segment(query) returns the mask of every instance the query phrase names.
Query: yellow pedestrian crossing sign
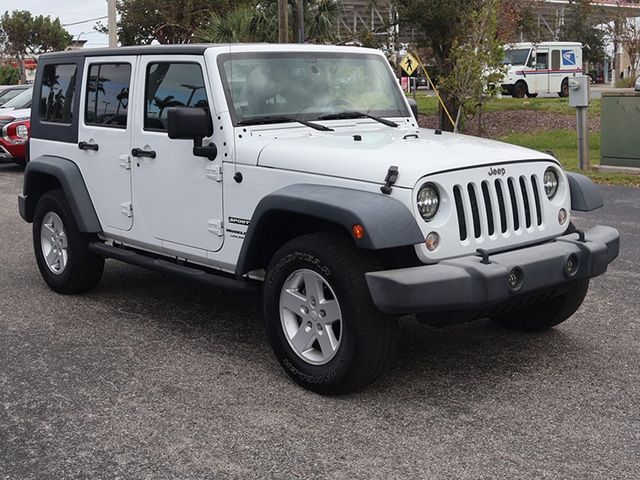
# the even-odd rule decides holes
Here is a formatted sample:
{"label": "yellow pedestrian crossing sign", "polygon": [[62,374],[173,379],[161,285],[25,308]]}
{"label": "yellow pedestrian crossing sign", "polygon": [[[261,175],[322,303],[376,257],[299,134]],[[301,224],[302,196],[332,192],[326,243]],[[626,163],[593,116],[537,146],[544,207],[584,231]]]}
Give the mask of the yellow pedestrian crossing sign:
{"label": "yellow pedestrian crossing sign", "polygon": [[418,67],[418,61],[411,54],[407,53],[403,58],[400,63],[401,68],[409,75],[412,75]]}

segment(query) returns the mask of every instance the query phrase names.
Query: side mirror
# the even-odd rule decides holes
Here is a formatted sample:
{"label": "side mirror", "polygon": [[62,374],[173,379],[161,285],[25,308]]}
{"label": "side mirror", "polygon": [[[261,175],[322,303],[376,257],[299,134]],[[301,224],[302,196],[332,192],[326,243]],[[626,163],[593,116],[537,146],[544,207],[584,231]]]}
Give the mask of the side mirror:
{"label": "side mirror", "polygon": [[205,157],[213,161],[217,155],[217,147],[212,143],[207,146],[203,146],[203,138],[213,135],[213,127],[211,118],[207,110],[202,108],[190,107],[172,107],[167,110],[167,116],[168,124],[167,128],[169,138],[174,139],[190,139],[194,140],[193,155]]}
{"label": "side mirror", "polygon": [[416,100],[412,98],[409,98],[408,101],[409,105],[414,116],[417,122],[419,113],[418,110],[418,105]]}
{"label": "side mirror", "polygon": [[205,109],[192,107],[172,107],[167,110],[168,118],[168,136],[172,139],[193,139],[207,137],[213,135],[213,128],[210,116]]}

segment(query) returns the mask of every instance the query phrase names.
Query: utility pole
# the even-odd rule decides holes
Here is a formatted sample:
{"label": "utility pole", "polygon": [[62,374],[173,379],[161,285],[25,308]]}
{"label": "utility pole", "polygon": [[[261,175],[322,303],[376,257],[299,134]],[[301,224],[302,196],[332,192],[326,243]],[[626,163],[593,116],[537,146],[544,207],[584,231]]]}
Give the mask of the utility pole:
{"label": "utility pole", "polygon": [[107,0],[108,16],[108,29],[109,47],[117,47],[117,32],[116,9],[116,0]]}
{"label": "utility pole", "polygon": [[297,26],[296,30],[297,36],[297,42],[301,44],[305,43],[304,5],[304,0],[297,0],[296,4],[297,14]]}
{"label": "utility pole", "polygon": [[289,38],[288,5],[288,0],[278,0],[278,39],[279,43],[289,43]]}

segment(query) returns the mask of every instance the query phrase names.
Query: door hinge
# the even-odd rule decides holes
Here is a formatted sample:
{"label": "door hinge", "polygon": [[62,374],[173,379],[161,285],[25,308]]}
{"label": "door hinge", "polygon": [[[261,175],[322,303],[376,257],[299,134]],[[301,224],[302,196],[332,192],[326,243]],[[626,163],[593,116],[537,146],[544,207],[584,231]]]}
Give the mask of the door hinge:
{"label": "door hinge", "polygon": [[208,231],[218,236],[223,236],[224,234],[224,225],[222,220],[218,219],[208,220]]}
{"label": "door hinge", "polygon": [[131,159],[129,155],[128,154],[124,154],[119,156],[119,166],[126,170],[130,170],[131,168]]}
{"label": "door hinge", "polygon": [[221,165],[209,165],[206,169],[206,176],[211,179],[215,180],[217,182],[221,182],[223,178],[223,174],[222,167]]}
{"label": "door hinge", "polygon": [[129,218],[133,216],[133,207],[131,203],[129,202],[124,202],[120,204],[120,210],[122,214]]}

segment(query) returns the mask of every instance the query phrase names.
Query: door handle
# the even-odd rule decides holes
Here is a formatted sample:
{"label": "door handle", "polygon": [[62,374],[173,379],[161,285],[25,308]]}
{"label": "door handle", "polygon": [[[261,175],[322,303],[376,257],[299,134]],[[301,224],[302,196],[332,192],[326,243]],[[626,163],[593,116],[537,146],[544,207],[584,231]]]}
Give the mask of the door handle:
{"label": "door handle", "polygon": [[99,145],[94,143],[89,143],[85,141],[82,141],[78,143],[78,148],[82,150],[89,150],[98,151],[99,149]]}
{"label": "door handle", "polygon": [[156,152],[152,150],[145,150],[138,148],[133,148],[131,152],[133,157],[144,157],[153,159],[156,158]]}

